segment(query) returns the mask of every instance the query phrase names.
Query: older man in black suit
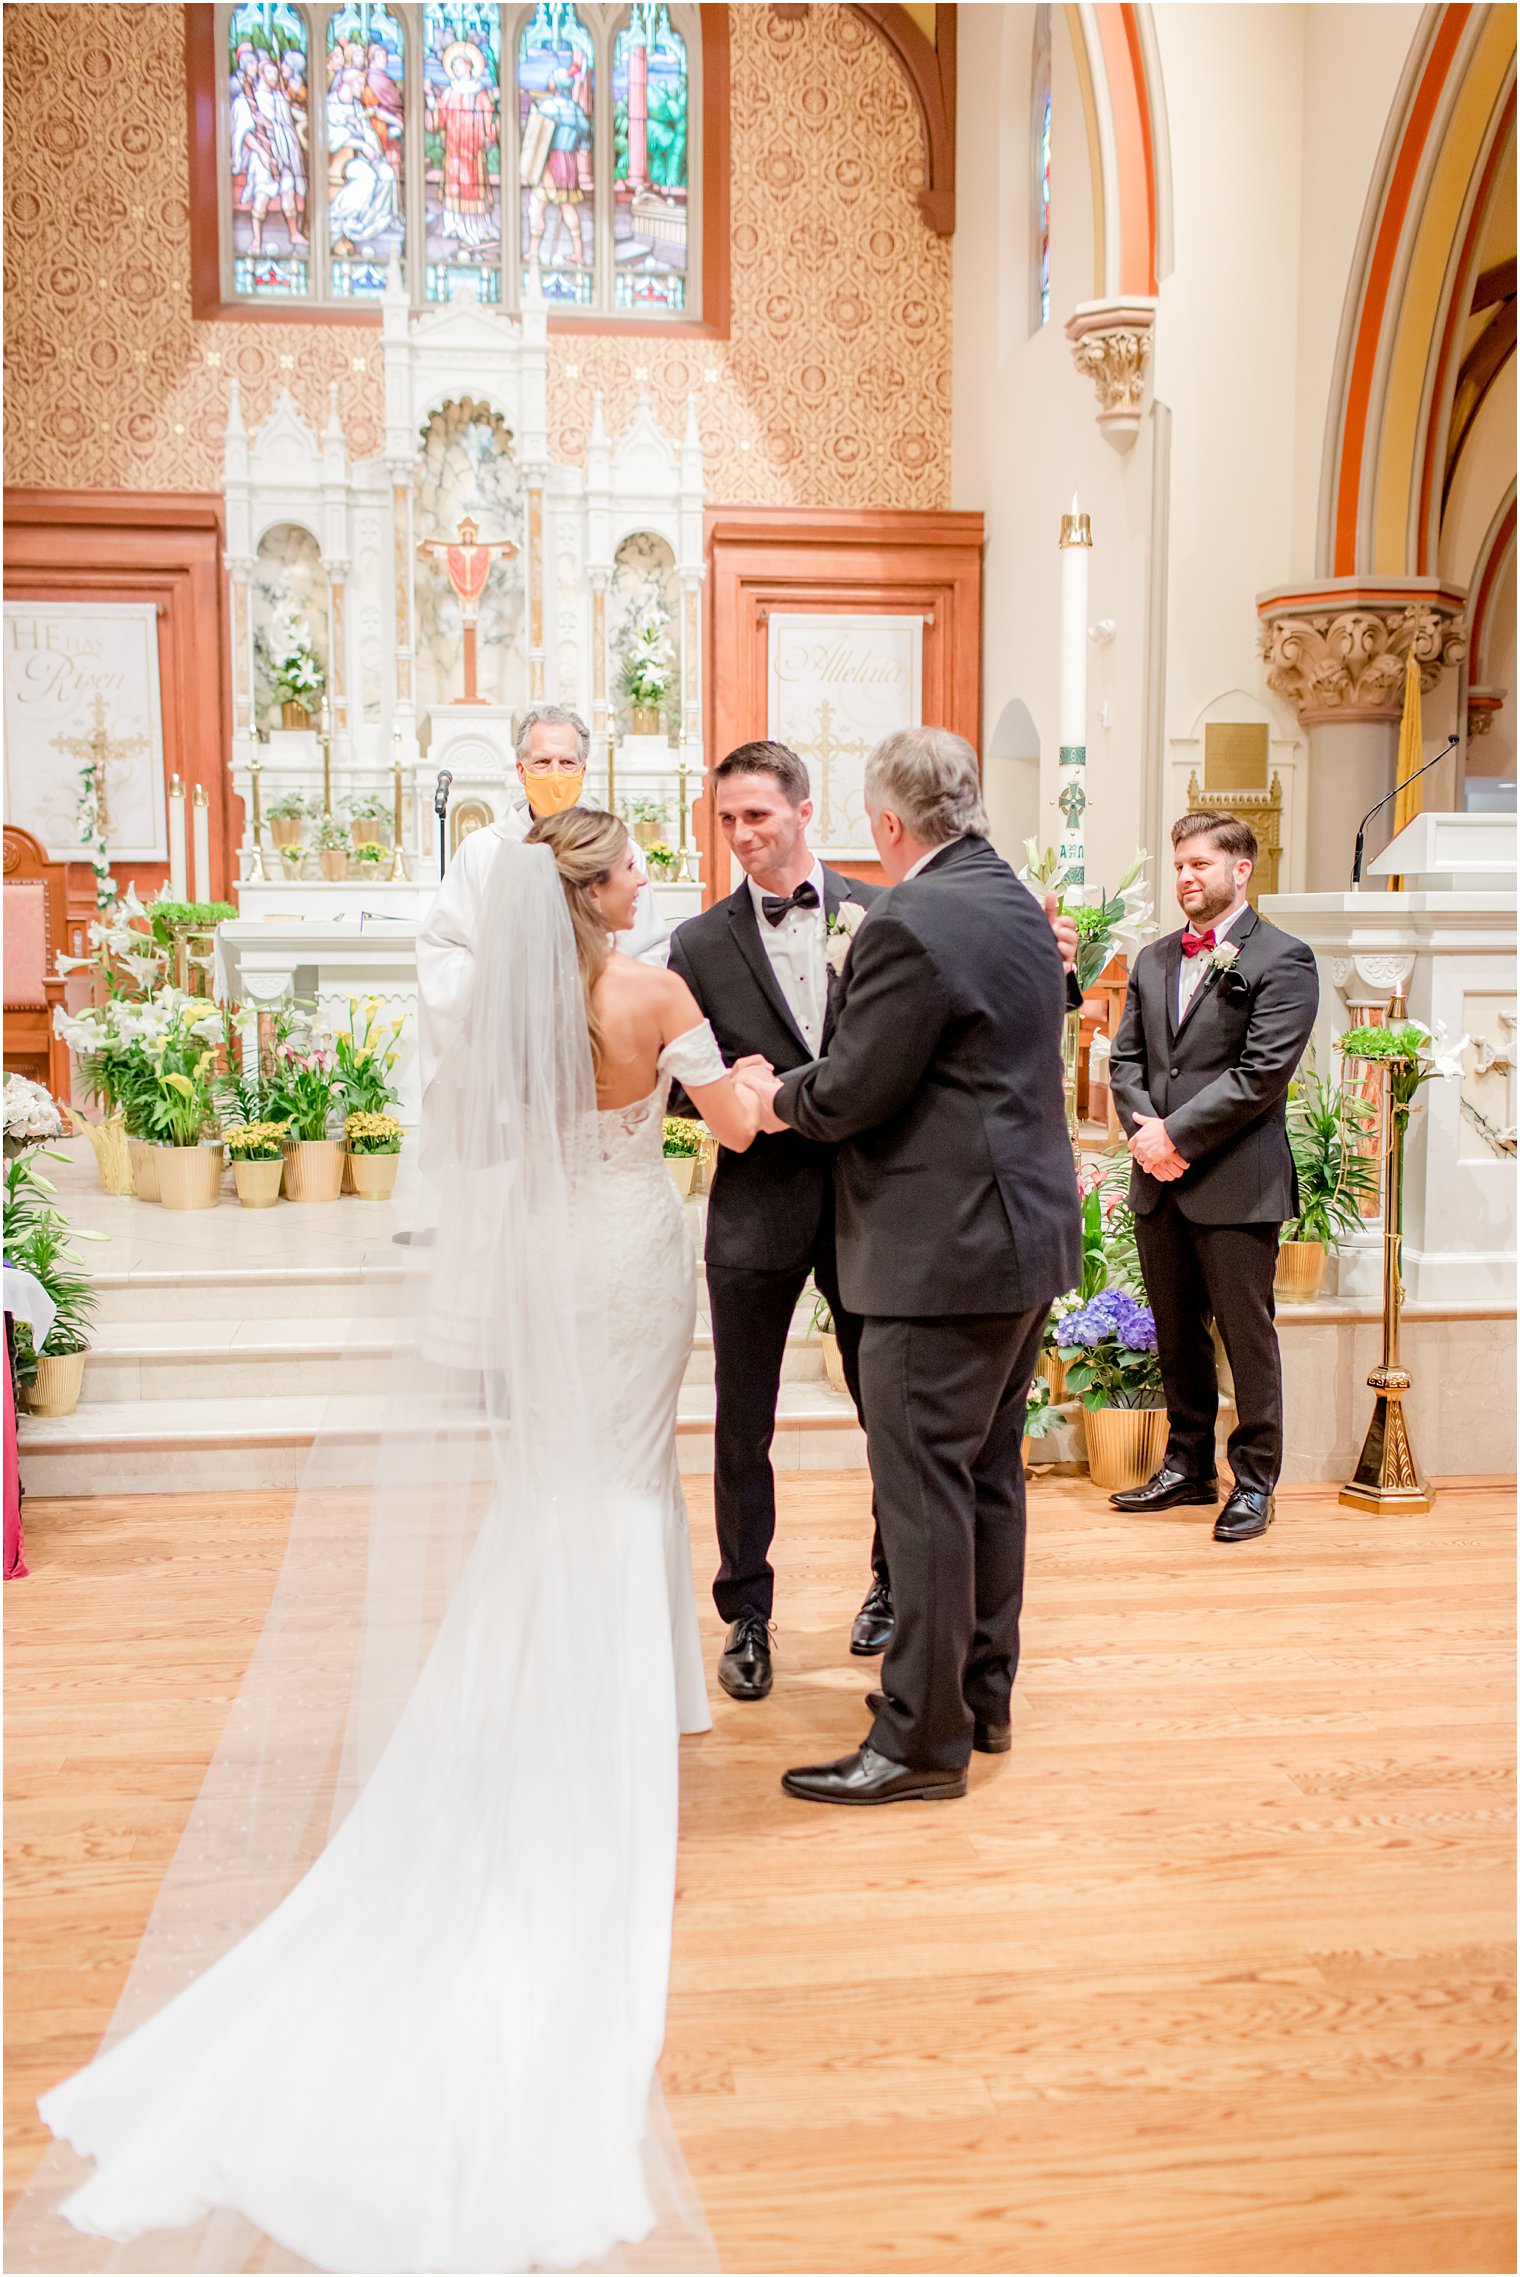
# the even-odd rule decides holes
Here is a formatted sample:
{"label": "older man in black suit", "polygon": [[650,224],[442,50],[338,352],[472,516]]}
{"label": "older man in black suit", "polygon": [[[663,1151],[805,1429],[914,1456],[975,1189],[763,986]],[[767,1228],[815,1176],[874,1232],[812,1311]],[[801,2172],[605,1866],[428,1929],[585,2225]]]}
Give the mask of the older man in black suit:
{"label": "older man in black suit", "polygon": [[1155,1318],[1169,1421],[1168,1447],[1161,1468],[1144,1486],[1109,1498],[1120,1510],[1141,1511],[1215,1502],[1218,1383],[1210,1323],[1218,1322],[1234,1381],[1237,1419],[1228,1444],[1234,1486],[1213,1527],[1216,1541],[1235,1542],[1260,1537],[1271,1523],[1284,1443],[1281,1366],[1274,1321],[1273,1289],[1281,1222],[1296,1211],[1296,1182],[1284,1115],[1288,1089],[1313,1027],[1318,1001],[1317,965],[1307,944],[1259,919],[1246,898],[1258,848],[1250,825],[1226,813],[1194,813],[1179,819],[1172,831],[1177,897],[1188,924],[1144,949],[1136,960],[1111,1058],[1111,1086],[1133,1159],[1131,1190],[1140,1260]]}
{"label": "older man in black suit", "polygon": [[845,968],[828,1058],[777,1078],[753,1069],[776,1124],[835,1147],[840,1290],[862,1320],[860,1377],[872,1472],[897,1611],[868,1740],[841,1761],[787,1772],[782,1785],[804,1800],[860,1805],[964,1795],[970,1752],[1007,1749],[1025,1562],[1024,1480],[1019,1452],[1027,1395],[1052,1300],[1078,1278],[1080,1239],[1075,1175],[1063,1108],[1059,1038],[1067,994],[1061,955],[1040,905],[989,845],[975,752],[949,731],[924,727],[887,737],[867,762],[866,797],[874,841],[891,886],[860,926]]}

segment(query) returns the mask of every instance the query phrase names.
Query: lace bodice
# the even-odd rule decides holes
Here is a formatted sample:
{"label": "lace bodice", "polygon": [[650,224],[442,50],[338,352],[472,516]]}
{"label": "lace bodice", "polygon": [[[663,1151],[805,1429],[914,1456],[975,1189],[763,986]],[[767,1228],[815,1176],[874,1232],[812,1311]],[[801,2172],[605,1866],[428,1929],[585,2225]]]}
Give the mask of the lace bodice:
{"label": "lace bodice", "polygon": [[726,1071],[711,1025],[705,1020],[663,1048],[658,1061],[659,1079],[653,1091],[638,1101],[598,1112],[597,1119],[600,1158],[604,1164],[621,1167],[649,1161],[663,1163],[663,1115],[673,1079],[689,1086],[720,1081]]}

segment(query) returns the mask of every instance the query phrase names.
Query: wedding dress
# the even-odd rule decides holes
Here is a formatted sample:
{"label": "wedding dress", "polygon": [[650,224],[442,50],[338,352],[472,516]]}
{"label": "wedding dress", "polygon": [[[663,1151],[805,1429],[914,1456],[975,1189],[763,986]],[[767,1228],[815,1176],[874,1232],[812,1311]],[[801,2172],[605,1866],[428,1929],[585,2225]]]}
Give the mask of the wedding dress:
{"label": "wedding dress", "polygon": [[569,917],[548,849],[504,848],[485,897],[473,1006],[428,1098],[438,1208],[434,1242],[389,1279],[408,1316],[386,1386],[339,1400],[304,1480],[276,1599],[101,2055],[40,2105],[60,2139],[7,2231],[9,2266],[487,2272],[584,2266],[715,2267],[713,2248],[660,2108],[655,2072],[663,2036],[675,1870],[678,1734],[709,1726],[675,1440],[676,1400],[694,1329],[695,1268],[681,1204],[662,1162],[663,1110],[671,1079],[716,1081],[723,1065],[706,1022],[663,1052],[655,1091],[634,1106],[598,1113]]}

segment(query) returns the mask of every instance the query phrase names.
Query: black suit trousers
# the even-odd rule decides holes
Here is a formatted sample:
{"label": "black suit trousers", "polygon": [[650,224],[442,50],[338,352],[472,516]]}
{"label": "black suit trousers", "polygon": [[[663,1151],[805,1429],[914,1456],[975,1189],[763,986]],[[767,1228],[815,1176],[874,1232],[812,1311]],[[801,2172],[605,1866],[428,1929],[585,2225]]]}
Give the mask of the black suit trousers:
{"label": "black suit trousers", "polygon": [[884,1657],[871,1742],[883,1755],[916,1768],[959,1769],[970,1759],[974,1721],[1006,1723],[1018,1657],[1026,1540],[1025,1486],[1020,1448],[1027,1397],[1050,1307],[1046,1304],[1019,1314],[865,1319],[861,1343],[861,1380],[881,1529],[893,1583],[897,1625]]}
{"label": "black suit trousers", "polygon": [[1280,1353],[1275,1329],[1274,1286],[1280,1228],[1277,1223],[1211,1224],[1190,1221],[1166,1190],[1156,1209],[1136,1217],[1136,1241],[1147,1292],[1156,1320],[1160,1363],[1169,1417],[1168,1465],[1196,1478],[1215,1475],[1218,1378],[1210,1324],[1217,1321],[1234,1380],[1237,1420],[1227,1446],[1236,1485],[1268,1494],[1275,1489],[1282,1463],[1283,1409]]}
{"label": "black suit trousers", "polygon": [[[747,1611],[770,1620],[775,1578],[768,1556],[775,1529],[775,1487],[770,1455],[788,1333],[810,1270],[833,1315],[846,1380],[858,1414],[862,1413],[859,1360],[862,1321],[840,1305],[831,1205],[826,1207],[811,1257],[784,1272],[707,1265],[716,1379],[715,1464],[715,1511],[720,1563],[712,1593],[721,1618],[729,1623]],[[887,1578],[879,1528],[871,1545],[873,1572]]]}

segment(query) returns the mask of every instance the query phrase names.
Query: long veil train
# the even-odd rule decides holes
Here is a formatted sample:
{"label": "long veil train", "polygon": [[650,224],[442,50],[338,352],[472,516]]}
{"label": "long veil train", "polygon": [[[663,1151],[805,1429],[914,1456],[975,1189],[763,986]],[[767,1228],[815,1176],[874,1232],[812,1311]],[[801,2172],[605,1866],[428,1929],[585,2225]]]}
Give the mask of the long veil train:
{"label": "long veil train", "polygon": [[6,2229],[10,2269],[497,2271],[594,2266],[715,2268],[715,2250],[661,2107],[655,2072],[663,2033],[675,1857],[677,1720],[666,1586],[644,1489],[619,1478],[607,1406],[616,1378],[608,1291],[582,1204],[598,1178],[595,1092],[571,928],[548,849],[509,847],[493,868],[470,1018],[430,1094],[432,1243],[366,1277],[367,1328],[306,1468],[272,1606],[98,2058],[41,2106],[58,2137]]}

